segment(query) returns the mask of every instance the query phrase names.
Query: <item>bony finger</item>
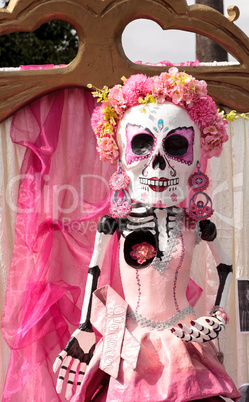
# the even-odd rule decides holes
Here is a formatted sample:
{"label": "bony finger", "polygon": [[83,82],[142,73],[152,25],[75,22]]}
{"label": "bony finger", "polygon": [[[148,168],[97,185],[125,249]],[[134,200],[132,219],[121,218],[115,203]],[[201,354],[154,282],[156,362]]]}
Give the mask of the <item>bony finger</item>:
{"label": "bony finger", "polygon": [[78,359],[74,359],[69,371],[68,379],[67,384],[65,398],[67,400],[71,398],[73,392],[72,391],[73,385],[74,383],[77,370],[77,368],[79,364],[80,363]]}
{"label": "bony finger", "polygon": [[192,339],[191,340],[191,341],[199,343],[202,343],[207,342],[211,340],[210,334],[204,334],[203,332],[197,331],[197,335],[195,332],[195,336],[191,335],[193,336],[190,335]]}
{"label": "bony finger", "polygon": [[73,384],[74,382],[77,371],[77,368],[80,362],[78,359],[74,359],[73,363],[69,371],[68,382],[69,384]]}
{"label": "bony finger", "polygon": [[71,398],[73,392],[72,391],[73,386],[73,382],[69,380],[67,384],[66,390],[65,399],[68,400]]}
{"label": "bony finger", "polygon": [[186,324],[182,323],[178,323],[178,327],[183,331],[186,333],[191,333],[191,328],[189,328]]}
{"label": "bony finger", "polygon": [[59,357],[57,357],[53,365],[53,372],[56,373],[62,362]]}
{"label": "bony finger", "polygon": [[200,336],[200,332],[194,327],[191,327],[191,330],[190,335],[193,337],[199,337]]}
{"label": "bony finger", "polygon": [[85,373],[86,364],[82,363],[81,362],[79,369],[77,383],[77,391],[80,386],[83,380]]}
{"label": "bony finger", "polygon": [[187,334],[192,335],[190,336],[194,337],[199,335],[199,331],[195,328],[193,327],[189,327],[185,324],[183,323],[179,323],[178,326]]}
{"label": "bony finger", "polygon": [[191,320],[191,325],[199,331],[201,332],[203,331],[205,327],[197,322],[198,321]]}
{"label": "bony finger", "polygon": [[192,336],[191,337],[192,339],[191,340],[192,342],[201,343],[205,342],[205,341],[200,335],[199,333],[199,336],[194,336],[196,337]]}
{"label": "bony finger", "polygon": [[66,372],[68,368],[67,366],[62,365],[60,369],[59,376],[58,375],[57,385],[56,387],[57,393],[60,393],[62,388],[66,373]]}
{"label": "bony finger", "polygon": [[[175,328],[173,328],[173,332],[171,329],[172,334],[173,333],[179,338],[186,342],[188,342],[195,341],[195,337],[189,333],[187,333],[184,331],[180,331],[179,329]],[[190,328],[187,327],[189,332]],[[184,326],[183,327],[184,329]]]}
{"label": "bony finger", "polygon": [[66,351],[63,350],[57,357],[53,365],[53,372],[55,373],[58,369],[62,363],[67,354]]}
{"label": "bony finger", "polygon": [[220,322],[217,320],[214,321],[213,319],[206,319],[206,322],[211,326],[214,331],[219,332],[226,327],[224,325],[222,322]]}
{"label": "bony finger", "polygon": [[67,356],[63,363],[63,364],[60,368],[59,374],[57,382],[57,385],[58,391],[56,392],[60,393],[62,388],[63,382],[65,378],[66,373],[69,365],[72,359],[72,357],[71,356]]}
{"label": "bony finger", "polygon": [[60,394],[62,389],[64,378],[65,377],[59,376],[58,377],[56,385],[56,391],[59,395]]}
{"label": "bony finger", "polygon": [[211,332],[213,328],[212,328],[211,324],[208,323],[207,319],[204,321],[206,321],[208,325],[205,325],[207,326],[201,324],[196,321],[191,321],[191,325],[194,327],[200,332],[205,335],[211,334],[209,333]]}
{"label": "bony finger", "polygon": [[183,337],[184,332],[183,331],[176,327],[172,327],[171,330],[172,333],[176,336],[180,338]]}
{"label": "bony finger", "polygon": [[186,342],[189,342],[193,340],[193,337],[189,334],[183,333],[182,337],[180,338],[182,339]]}

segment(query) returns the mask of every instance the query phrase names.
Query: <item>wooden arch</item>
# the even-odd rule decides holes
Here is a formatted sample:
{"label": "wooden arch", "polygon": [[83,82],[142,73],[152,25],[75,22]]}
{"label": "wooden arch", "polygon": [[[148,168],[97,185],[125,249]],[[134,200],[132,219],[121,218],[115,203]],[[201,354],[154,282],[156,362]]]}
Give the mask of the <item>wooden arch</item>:
{"label": "wooden arch", "polygon": [[111,86],[119,82],[122,75],[127,77],[135,73],[144,73],[148,75],[154,75],[166,70],[166,67],[157,67],[145,65],[137,65],[131,62],[125,55],[122,47],[121,38],[123,31],[128,23],[139,18],[146,18],[155,21],[164,29],[176,29],[194,32],[208,37],[214,40],[224,48],[238,60],[238,65],[204,67],[204,66],[179,68],[196,77],[207,81],[209,94],[219,103],[242,112],[248,112],[249,106],[249,39],[232,21],[213,9],[202,5],[187,5],[186,0],[14,0],[10,0],[8,8],[0,10],[0,35],[18,31],[29,32],[33,31],[46,22],[57,19],[68,21],[76,29],[79,39],[79,48],[76,58],[67,66],[43,70],[13,71],[0,71],[0,122],[34,99],[57,89],[74,86],[79,87],[85,87],[89,82],[100,88],[105,85]]}

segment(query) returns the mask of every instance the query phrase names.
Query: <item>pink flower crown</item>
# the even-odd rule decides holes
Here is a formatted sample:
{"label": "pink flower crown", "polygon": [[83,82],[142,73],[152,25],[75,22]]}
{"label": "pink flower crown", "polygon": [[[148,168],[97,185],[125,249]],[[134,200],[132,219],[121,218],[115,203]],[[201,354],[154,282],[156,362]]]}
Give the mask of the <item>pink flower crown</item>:
{"label": "pink flower crown", "polygon": [[[97,102],[103,102],[93,112],[91,120],[92,127],[97,137],[97,149],[100,155],[101,161],[107,161],[113,164],[119,159],[119,150],[116,141],[116,134],[119,121],[128,109],[139,104],[144,105],[151,103],[157,104],[161,104],[167,101],[171,102],[185,109],[188,113],[190,117],[199,128],[201,132],[201,142],[205,157],[220,156],[222,149],[222,144],[228,140],[227,132],[226,131],[228,123],[218,111],[215,103],[211,97],[207,94],[207,85],[205,81],[201,80],[197,80],[184,72],[179,72],[177,68],[173,67],[167,72],[162,73],[158,76],[148,77],[142,74],[133,75],[128,79],[122,78],[123,85],[116,85],[112,88],[105,87],[101,90],[95,88],[93,96],[98,97]],[[87,87],[93,88],[92,84]]]}

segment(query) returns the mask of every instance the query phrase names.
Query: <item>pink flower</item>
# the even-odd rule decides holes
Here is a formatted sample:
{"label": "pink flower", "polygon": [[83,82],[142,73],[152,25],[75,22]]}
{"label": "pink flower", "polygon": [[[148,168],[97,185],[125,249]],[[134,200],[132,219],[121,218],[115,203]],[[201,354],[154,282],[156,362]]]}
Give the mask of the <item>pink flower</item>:
{"label": "pink flower", "polygon": [[203,80],[199,80],[201,81],[196,81],[194,85],[195,85],[195,92],[197,93],[199,98],[203,98],[206,97],[210,98],[211,97],[207,96],[207,83]]}
{"label": "pink flower", "polygon": [[115,110],[118,114],[121,114],[123,109],[126,107],[125,100],[123,94],[121,85],[115,85],[114,87],[109,90],[109,97],[111,106],[113,106]]}
{"label": "pink flower", "polygon": [[99,129],[103,121],[104,116],[103,115],[103,109],[105,105],[103,104],[94,109],[94,110],[91,117],[91,123],[92,127],[95,132],[98,138],[100,136],[100,132]]}
{"label": "pink flower", "polygon": [[221,155],[222,147],[222,141],[220,141],[219,137],[215,138],[214,137],[210,135],[205,138],[202,138],[202,147],[204,151],[205,156],[208,158],[214,157],[212,156],[218,157]]}
{"label": "pink flower", "polygon": [[222,144],[218,144],[220,145],[218,146],[217,147],[210,150],[208,152],[207,158],[216,157],[220,157],[222,152]]}
{"label": "pink flower", "polygon": [[128,108],[134,106],[138,104],[138,98],[141,97],[145,97],[148,91],[147,90],[147,76],[142,74],[138,74],[130,77],[125,83],[122,89],[122,93]]}
{"label": "pink flower", "polygon": [[134,259],[136,259],[139,264],[143,264],[146,260],[153,258],[156,254],[155,248],[150,244],[146,242],[142,242],[144,243],[137,244],[132,246],[132,250],[130,253],[131,257]]}
{"label": "pink flower", "polygon": [[177,67],[171,67],[169,70],[169,74],[172,75],[179,73],[178,72],[178,71]]}
{"label": "pink flower", "polygon": [[215,103],[211,97],[207,95],[206,99],[201,99],[195,102],[193,106],[189,109],[188,108],[188,113],[191,119],[201,128],[207,127],[209,125],[213,123],[217,114],[217,109]]}
{"label": "pink flower", "polygon": [[164,93],[164,83],[162,79],[159,78],[162,76],[155,76],[153,77],[149,77],[148,80],[147,85],[148,93],[150,93],[154,96],[157,97],[160,95],[162,96]]}
{"label": "pink flower", "polygon": [[100,159],[103,161],[108,161],[112,164],[116,162],[118,160],[119,156],[119,150],[115,141],[113,137],[101,137],[103,138],[99,138],[98,142],[97,151],[98,151],[100,155]]}
{"label": "pink flower", "polygon": [[216,126],[214,125],[206,127],[203,130],[204,138],[205,136],[205,134],[210,134],[214,135],[218,134],[218,131]]}
{"label": "pink flower", "polygon": [[177,105],[182,105],[183,98],[183,94],[176,88],[177,89],[174,89],[171,93],[172,102]]}

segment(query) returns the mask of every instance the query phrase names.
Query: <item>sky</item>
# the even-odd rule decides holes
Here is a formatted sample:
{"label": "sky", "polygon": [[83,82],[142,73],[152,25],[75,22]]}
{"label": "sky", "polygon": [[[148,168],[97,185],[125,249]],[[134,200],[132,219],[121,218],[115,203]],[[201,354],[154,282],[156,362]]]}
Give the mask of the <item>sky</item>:
{"label": "sky", "polygon": [[[163,31],[159,25],[150,20],[136,20],[129,24],[124,30],[122,39],[124,51],[129,59],[134,62],[140,60],[143,62],[150,62],[154,63],[166,60],[175,63],[195,60],[195,34],[193,33],[175,30],[169,30]],[[240,18],[234,23],[240,28],[249,36],[249,0],[223,0],[224,4],[224,13],[227,17],[227,7],[231,5],[235,5],[239,7],[240,11]],[[189,5],[194,4],[196,0],[186,0]],[[229,55],[229,61],[234,61],[233,57]],[[0,0],[0,8],[4,1]]]}
{"label": "sky", "polygon": [[[125,29],[122,40],[123,40],[123,47],[127,57],[134,62],[140,60],[143,62],[150,62],[154,63],[167,60],[173,63],[191,61],[195,61],[195,34],[189,32],[174,30],[169,30],[163,31],[159,25],[150,20],[136,20],[129,24]],[[224,13],[227,17],[227,7],[233,5],[239,6],[240,11],[240,18],[234,23],[249,36],[249,0],[223,0],[224,4]],[[186,0],[189,5],[195,4],[195,0]],[[229,61],[234,61],[233,57],[229,55]]]}

